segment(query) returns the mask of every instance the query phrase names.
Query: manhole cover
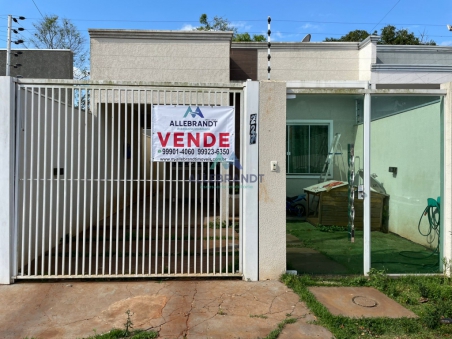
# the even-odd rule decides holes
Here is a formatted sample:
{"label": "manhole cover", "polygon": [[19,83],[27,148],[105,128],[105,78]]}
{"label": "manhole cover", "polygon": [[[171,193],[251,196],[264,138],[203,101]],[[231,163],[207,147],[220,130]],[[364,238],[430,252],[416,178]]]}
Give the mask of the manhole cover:
{"label": "manhole cover", "polygon": [[374,307],[378,305],[378,303],[374,300],[370,298],[362,296],[356,296],[352,298],[353,303],[354,303],[357,305],[364,307]]}

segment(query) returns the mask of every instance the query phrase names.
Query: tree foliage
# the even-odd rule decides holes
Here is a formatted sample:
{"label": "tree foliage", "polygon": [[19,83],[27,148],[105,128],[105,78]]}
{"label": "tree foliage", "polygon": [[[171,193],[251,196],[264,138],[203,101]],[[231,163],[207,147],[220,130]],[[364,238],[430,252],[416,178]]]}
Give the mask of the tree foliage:
{"label": "tree foliage", "polygon": [[233,31],[233,41],[239,42],[243,42],[252,41],[259,42],[266,41],[265,35],[254,35],[251,37],[249,33],[245,32],[246,33],[238,33],[237,28],[230,23],[227,19],[218,16],[214,16],[213,20],[209,21],[206,14],[202,14],[199,21],[201,25],[194,30],[205,31]]}
{"label": "tree foliage", "polygon": [[366,39],[370,35],[367,31],[363,30],[353,30],[355,31],[351,31],[345,35],[340,38],[327,38],[323,41],[328,42],[360,42]]}
{"label": "tree foliage", "polygon": [[32,46],[37,48],[58,49],[71,49],[74,56],[74,79],[86,79],[89,75],[89,70],[87,66],[88,56],[88,50],[85,48],[86,40],[81,34],[73,23],[69,19],[61,18],[61,19],[56,15],[45,15],[43,19],[33,24],[36,30],[34,37],[29,40]]}
{"label": "tree foliage", "polygon": [[[387,25],[381,29],[380,38],[379,44],[402,45],[436,45],[435,41],[429,40],[423,31],[418,38],[413,32],[410,32],[406,29],[398,29],[392,25]],[[354,30],[339,38],[327,38],[323,41],[332,42],[341,42],[345,41],[354,42],[360,42],[364,40],[371,35],[370,33],[364,30]],[[375,31],[371,34],[376,36],[379,32]]]}

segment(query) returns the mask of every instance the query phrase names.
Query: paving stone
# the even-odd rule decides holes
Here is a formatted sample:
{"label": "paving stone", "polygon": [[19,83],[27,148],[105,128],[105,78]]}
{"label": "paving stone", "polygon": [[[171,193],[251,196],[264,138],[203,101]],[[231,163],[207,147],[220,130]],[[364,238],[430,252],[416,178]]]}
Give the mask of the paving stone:
{"label": "paving stone", "polygon": [[334,315],[340,315],[357,318],[362,317],[379,317],[400,318],[404,317],[413,318],[418,318],[413,312],[405,308],[376,289],[368,287],[310,287],[309,289],[317,299],[321,303]]}
{"label": "paving stone", "polygon": [[[0,286],[0,301],[9,307],[0,310],[0,338],[13,339],[28,337],[36,337],[41,339],[64,338],[83,338],[98,333],[104,333],[116,327],[122,328],[127,318],[126,311],[131,310],[134,328],[152,328],[160,333],[160,338],[249,338],[266,337],[284,319],[289,315],[298,319],[296,324],[302,325],[315,319],[304,304],[294,292],[278,281],[247,282],[238,280],[197,280],[195,281],[175,281],[157,282],[153,281],[119,282],[23,283]],[[309,335],[312,331],[309,325],[306,330]]]}

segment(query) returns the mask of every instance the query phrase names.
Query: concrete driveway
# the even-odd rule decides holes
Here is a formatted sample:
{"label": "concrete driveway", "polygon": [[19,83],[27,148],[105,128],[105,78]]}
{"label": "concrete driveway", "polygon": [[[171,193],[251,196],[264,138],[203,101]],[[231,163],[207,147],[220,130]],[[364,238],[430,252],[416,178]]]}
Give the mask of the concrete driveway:
{"label": "concrete driveway", "polygon": [[332,334],[324,328],[310,323],[315,319],[298,296],[278,281],[249,282],[234,280],[168,280],[167,281],[93,282],[72,282],[38,283],[26,282],[0,286],[0,298],[2,306],[0,313],[0,338],[8,338],[15,339],[29,337],[40,338],[81,338],[98,333],[104,333],[113,328],[122,328],[126,320],[126,311],[131,310],[134,328],[153,329],[159,332],[161,338],[265,338],[285,317],[293,317],[298,319],[296,323],[287,326],[280,338],[331,338]]}

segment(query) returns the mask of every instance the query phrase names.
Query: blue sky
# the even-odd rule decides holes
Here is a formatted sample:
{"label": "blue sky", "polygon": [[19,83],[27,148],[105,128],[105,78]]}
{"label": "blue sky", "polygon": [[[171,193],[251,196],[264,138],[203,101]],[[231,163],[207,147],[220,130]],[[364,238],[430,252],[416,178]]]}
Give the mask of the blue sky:
{"label": "blue sky", "polygon": [[54,14],[70,19],[86,37],[89,48],[87,28],[154,29],[172,30],[189,29],[198,25],[199,16],[205,12],[210,19],[217,15],[226,18],[234,24],[240,32],[248,32],[252,34],[265,34],[267,27],[267,16],[272,16],[272,41],[300,41],[308,33],[312,34],[312,41],[321,41],[326,37],[339,37],[354,29],[379,30],[387,24],[392,24],[399,28],[406,28],[418,35],[423,32],[440,45],[452,46],[452,32],[447,31],[446,24],[452,24],[452,0],[381,0],[377,1],[351,0],[327,0],[307,1],[281,0],[277,1],[235,0],[224,1],[212,0],[194,0],[190,1],[176,0],[155,1],[151,0],[130,0],[126,1],[112,0],[105,1],[91,0],[33,0],[20,0],[0,0],[0,48],[6,48],[7,14],[26,16],[27,20],[21,22],[26,30],[23,36],[24,41],[33,31],[32,24],[40,19],[42,14]]}

